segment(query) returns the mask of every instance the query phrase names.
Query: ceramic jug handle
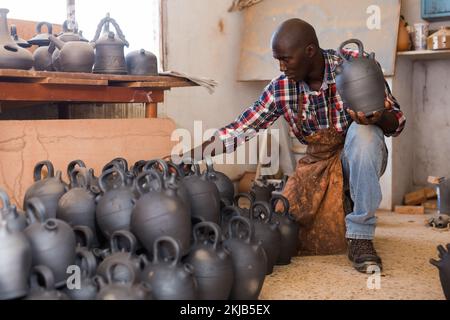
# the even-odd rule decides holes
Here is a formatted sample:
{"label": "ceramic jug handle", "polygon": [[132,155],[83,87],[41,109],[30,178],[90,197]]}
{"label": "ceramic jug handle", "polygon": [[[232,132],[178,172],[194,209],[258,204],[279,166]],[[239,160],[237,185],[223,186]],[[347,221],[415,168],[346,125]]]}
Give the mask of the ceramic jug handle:
{"label": "ceramic jug handle", "polygon": [[0,209],[0,211],[4,211],[2,210],[6,209],[10,208],[10,200],[8,194],[2,189],[0,189],[0,198],[2,201],[3,206]]}
{"label": "ceramic jug handle", "polygon": [[165,242],[170,244],[173,248],[175,252],[175,256],[173,261],[171,264],[172,267],[175,267],[180,261],[181,256],[180,255],[180,247],[177,241],[173,238],[169,236],[161,236],[155,240],[153,247],[153,255],[154,253],[153,259],[153,263],[158,263],[159,261],[159,248],[161,243]]}
{"label": "ceramic jug handle", "polygon": [[46,215],[44,206],[39,198],[31,198],[25,203],[26,215],[30,225],[31,224],[34,223],[38,221],[42,223],[46,220]]}
{"label": "ceramic jug handle", "polygon": [[89,249],[93,246],[92,245],[94,238],[94,234],[90,227],[82,225],[78,225],[73,227],[74,232],[76,236],[77,241],[76,245],[79,247],[84,247]]}
{"label": "ceramic jug handle", "polygon": [[[273,211],[271,210],[266,202],[258,201],[257,202],[253,203],[250,209],[250,219],[252,220],[255,218],[259,218],[262,214],[266,214],[265,219],[262,220],[265,221],[270,222],[272,217]],[[255,211],[257,210],[255,209],[260,209],[259,213]],[[255,213],[258,215],[255,217]]]}
{"label": "ceramic jug handle", "polygon": [[245,198],[249,200],[250,201],[250,205],[253,205],[254,200],[254,196],[252,194],[246,193],[239,193],[234,196],[234,205],[237,207],[239,207],[239,201],[241,198]]}
{"label": "ceramic jug handle", "polygon": [[[240,216],[240,213],[238,209],[234,206],[230,205],[226,205],[221,211],[220,213],[221,219],[221,225],[223,226],[226,221],[228,220],[228,224],[232,217],[236,216]],[[230,219],[227,219],[228,218]]]}
{"label": "ceramic jug handle", "polygon": [[342,51],[344,47],[345,46],[352,43],[357,44],[359,52],[359,57],[362,57],[364,53],[364,48],[363,44],[360,40],[356,39],[351,39],[344,41],[339,47],[337,53],[343,60],[347,60],[343,54]]}
{"label": "ceramic jug handle", "polygon": [[180,178],[184,178],[184,173],[180,168],[180,167],[176,165],[171,161],[166,162],[166,163],[169,169],[169,173],[171,168],[172,169],[173,169],[178,177]]}
{"label": "ceramic jug handle", "polygon": [[125,177],[123,171],[118,168],[114,166],[113,167],[102,172],[102,173],[98,180],[98,184],[102,192],[104,193],[108,191],[108,189],[106,186],[104,181],[107,176],[111,174],[116,173],[118,174],[121,180],[121,186],[125,186]]}
{"label": "ceramic jug handle", "polygon": [[143,168],[147,162],[147,161],[142,160],[138,160],[132,167],[132,171],[136,177],[141,173],[142,173],[143,169]]}
{"label": "ceramic jug handle", "polygon": [[[50,290],[54,289],[54,275],[51,269],[46,266],[42,265],[38,265],[33,268],[33,269],[30,275],[29,282],[30,280],[30,287],[34,289],[35,288],[45,288],[46,290]],[[40,285],[40,283],[43,283],[43,286]]]}
{"label": "ceramic jug handle", "polygon": [[90,278],[94,276],[96,273],[97,265],[97,261],[95,257],[92,252],[85,248],[77,248],[76,251],[76,265],[79,266],[82,272],[86,277],[86,278]]}
{"label": "ceramic jug handle", "polygon": [[194,168],[194,172],[197,176],[201,176],[200,167],[197,161],[194,159],[190,157],[186,157],[182,159],[182,164],[189,164],[193,166]]}
{"label": "ceramic jug handle", "polygon": [[290,207],[289,202],[287,198],[281,195],[276,194],[274,195],[273,195],[270,201],[272,211],[275,212],[276,206],[279,201],[281,201],[283,205],[283,208],[282,215],[286,215],[289,213]]}
{"label": "ceramic jug handle", "polygon": [[220,227],[216,224],[212,222],[205,221],[196,224],[193,229],[193,233],[194,243],[198,243],[198,234],[201,228],[202,229],[207,229],[212,230],[214,234],[213,245],[214,250],[216,250],[219,242],[221,238],[221,234]]}
{"label": "ceramic jug handle", "polygon": [[78,188],[83,188],[87,189],[89,185],[89,177],[87,176],[88,172],[80,170],[82,169],[80,168],[74,168],[70,173],[69,177],[70,183],[70,187],[73,188],[80,187]]}
{"label": "ceramic jug handle", "polygon": [[137,240],[136,238],[131,232],[124,230],[118,230],[120,231],[115,231],[112,235],[110,240],[110,244],[112,253],[120,252],[124,249],[119,246],[119,242],[121,239],[125,240],[128,246],[128,250],[125,251],[134,254],[136,251],[137,244]]}
{"label": "ceramic jug handle", "polygon": [[116,21],[114,19],[110,18],[110,21],[111,23],[115,28],[119,37],[124,43],[126,47],[129,47],[129,43],[126,39],[120,27]]}
{"label": "ceramic jug handle", "polygon": [[46,167],[48,172],[47,177],[54,177],[54,167],[52,163],[50,161],[46,160],[47,161],[42,161],[37,163],[34,168],[34,180],[35,182],[41,180],[42,178],[42,171],[43,167]]}
{"label": "ceramic jug handle", "polygon": [[128,171],[128,163],[126,159],[124,158],[119,157],[114,159],[110,162],[113,163],[114,165],[114,163],[118,164],[121,169],[125,172]]}
{"label": "ceramic jug handle", "polygon": [[51,23],[44,21],[37,23],[36,27],[36,31],[38,34],[42,33],[42,26],[44,26],[44,24],[47,28],[47,32],[48,34],[52,34],[53,32],[53,27]]}
{"label": "ceramic jug handle", "polygon": [[[240,216],[236,216],[231,218],[229,225],[229,238],[240,238],[238,237],[239,231],[239,225],[244,225],[247,229],[247,237],[243,240],[247,243],[250,244],[251,240],[253,237],[253,228],[251,223],[250,220],[244,217]],[[235,234],[234,230],[235,231],[236,231],[237,236],[234,236]]]}
{"label": "ceramic jug handle", "polygon": [[151,160],[146,163],[143,168],[143,172],[149,171],[152,169],[157,170],[161,170],[163,173],[164,178],[167,179],[169,174],[169,168],[166,162],[162,160],[158,159],[154,159],[156,160]]}
{"label": "ceramic jug handle", "polygon": [[67,176],[69,177],[71,176],[71,172],[78,166],[79,167],[86,168],[86,167],[85,163],[81,160],[73,160],[68,164],[67,171]]}
{"label": "ceramic jug handle", "polygon": [[153,181],[157,181],[157,185],[156,187],[152,186],[149,191],[152,191],[161,192],[164,186],[162,177],[156,172],[152,169],[152,170],[142,172],[135,180],[135,189],[140,193],[138,194],[142,195],[149,192],[145,190],[144,186],[141,182],[145,179],[146,183],[149,184]]}

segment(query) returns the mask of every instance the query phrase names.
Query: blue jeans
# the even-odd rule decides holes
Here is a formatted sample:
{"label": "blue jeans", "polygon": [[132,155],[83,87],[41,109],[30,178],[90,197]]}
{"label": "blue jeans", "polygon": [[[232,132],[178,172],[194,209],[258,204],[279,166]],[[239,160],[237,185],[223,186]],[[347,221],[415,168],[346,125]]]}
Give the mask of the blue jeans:
{"label": "blue jeans", "polygon": [[348,129],[341,158],[344,177],[344,188],[349,189],[351,198],[353,202],[353,211],[346,216],[346,237],[354,239],[373,239],[377,220],[375,213],[381,203],[382,195],[379,180],[386,168],[387,160],[387,149],[385,144],[383,131],[378,126],[372,125],[359,125],[353,122]]}

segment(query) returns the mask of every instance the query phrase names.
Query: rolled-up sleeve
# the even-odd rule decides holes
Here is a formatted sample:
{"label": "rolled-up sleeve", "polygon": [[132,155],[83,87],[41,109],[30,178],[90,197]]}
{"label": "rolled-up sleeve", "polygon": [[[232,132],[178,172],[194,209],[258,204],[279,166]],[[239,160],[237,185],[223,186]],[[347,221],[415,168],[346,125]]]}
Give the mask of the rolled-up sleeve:
{"label": "rolled-up sleeve", "polygon": [[400,105],[392,94],[388,84],[385,80],[385,99],[389,104],[389,108],[388,106],[387,111],[393,113],[396,117],[398,121],[398,126],[396,130],[392,133],[387,133],[384,135],[395,137],[399,135],[403,130],[405,126],[406,122],[406,118],[404,114],[400,109]]}
{"label": "rolled-up sleeve", "polygon": [[274,85],[272,81],[264,90],[259,99],[250,107],[244,111],[231,123],[219,129],[216,134],[222,141],[224,143],[227,153],[231,153],[241,144],[252,138],[262,129],[267,129],[282,114],[282,110],[279,109],[275,100]]}

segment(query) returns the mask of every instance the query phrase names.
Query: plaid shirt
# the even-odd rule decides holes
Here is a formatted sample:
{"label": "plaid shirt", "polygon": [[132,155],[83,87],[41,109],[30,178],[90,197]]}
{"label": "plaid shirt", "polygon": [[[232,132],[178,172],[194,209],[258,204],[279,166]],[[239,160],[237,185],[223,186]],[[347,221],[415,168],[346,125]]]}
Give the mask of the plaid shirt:
{"label": "plaid shirt", "polygon": [[[319,91],[312,91],[306,83],[289,80],[284,74],[273,80],[267,85],[259,99],[250,107],[243,112],[235,121],[220,129],[216,133],[224,143],[228,153],[234,151],[239,145],[255,136],[260,129],[266,129],[276,120],[283,115],[295,135],[303,144],[307,144],[304,138],[322,129],[326,129],[333,125],[336,131],[345,135],[349,126],[353,120],[347,112],[343,102],[337,91],[334,71],[336,66],[341,60],[335,50],[322,50],[325,60],[325,67],[324,80]],[[394,113],[398,120],[399,126],[395,132],[385,136],[398,136],[403,129],[406,119],[390,90],[388,85],[385,81],[385,97],[390,105],[389,112]],[[347,50],[343,53],[348,56],[358,56],[358,51]],[[301,127],[298,126],[299,120],[299,104],[301,100]],[[332,125],[329,123],[328,110],[331,106]],[[330,101],[331,105],[326,104]]]}

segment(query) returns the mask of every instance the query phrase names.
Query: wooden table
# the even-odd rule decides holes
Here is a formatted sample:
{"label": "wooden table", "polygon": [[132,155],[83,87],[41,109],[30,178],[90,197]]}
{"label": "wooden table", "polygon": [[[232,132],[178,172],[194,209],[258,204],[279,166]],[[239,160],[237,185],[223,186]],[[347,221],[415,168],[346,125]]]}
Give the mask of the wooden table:
{"label": "wooden table", "polygon": [[157,104],[164,101],[164,91],[177,87],[197,86],[196,84],[186,79],[168,76],[140,76],[75,73],[0,69],[0,102],[25,103],[65,102],[78,103],[146,103],[146,118],[157,118]]}

